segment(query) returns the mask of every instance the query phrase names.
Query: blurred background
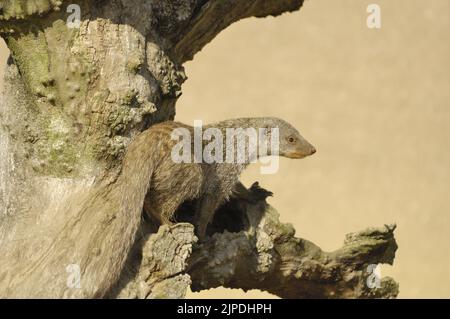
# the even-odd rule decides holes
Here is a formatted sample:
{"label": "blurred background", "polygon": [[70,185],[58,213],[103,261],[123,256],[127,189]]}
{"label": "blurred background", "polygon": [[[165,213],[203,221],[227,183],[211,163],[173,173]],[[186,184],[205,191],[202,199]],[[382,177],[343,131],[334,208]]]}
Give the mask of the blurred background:
{"label": "blurred background", "polygon": [[[314,156],[301,160],[281,159],[278,174],[260,176],[258,164],[253,165],[244,173],[243,182],[248,186],[255,181],[275,193],[268,201],[279,211],[281,220],[294,224],[298,236],[312,241],[328,252],[341,247],[346,233],[394,222],[398,225],[396,236],[399,247],[394,266],[382,266],[382,275],[392,276],[400,283],[400,298],[450,298],[450,22],[450,0],[340,0],[307,0],[300,11],[275,18],[243,20],[229,27],[185,65],[189,80],[183,85],[183,94],[178,103],[176,120],[192,125],[195,118],[208,123],[241,116],[277,116],[289,121],[319,150]],[[197,293],[189,293],[188,298],[272,298],[270,294],[257,291],[246,292],[221,288]],[[382,29],[368,29],[366,6],[376,2],[381,8]],[[8,51],[0,39],[0,86]]]}

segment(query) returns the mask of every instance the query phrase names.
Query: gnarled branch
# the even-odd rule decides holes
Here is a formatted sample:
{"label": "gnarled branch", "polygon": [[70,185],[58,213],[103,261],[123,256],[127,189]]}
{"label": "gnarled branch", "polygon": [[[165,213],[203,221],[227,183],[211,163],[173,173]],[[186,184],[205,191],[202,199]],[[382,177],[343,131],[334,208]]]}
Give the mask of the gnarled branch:
{"label": "gnarled branch", "polygon": [[[242,199],[233,199],[218,211],[211,230],[216,232],[204,242],[196,243],[192,225],[187,223],[181,223],[172,227],[162,226],[156,234],[150,236],[146,243],[140,248],[144,257],[135,257],[136,268],[131,281],[122,291],[117,292],[119,297],[184,297],[183,291],[192,280],[192,291],[198,291],[217,287],[240,288],[244,290],[257,289],[269,292],[283,298],[395,298],[398,293],[398,285],[391,277],[378,278],[369,265],[392,264],[397,246],[393,233],[396,226],[385,226],[347,235],[342,248],[330,253],[322,251],[319,247],[307,240],[295,237],[295,231],[291,225],[281,223],[277,211],[262,199],[250,202]],[[242,226],[242,230],[231,229],[232,224]],[[254,187],[253,192],[261,193],[261,189]],[[164,252],[164,259],[160,258],[159,252]]]}

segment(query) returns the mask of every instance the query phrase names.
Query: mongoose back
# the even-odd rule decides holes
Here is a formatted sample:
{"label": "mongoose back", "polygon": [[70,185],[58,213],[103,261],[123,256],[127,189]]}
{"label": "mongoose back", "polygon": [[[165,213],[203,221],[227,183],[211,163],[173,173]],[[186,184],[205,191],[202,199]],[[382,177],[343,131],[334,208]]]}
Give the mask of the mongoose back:
{"label": "mongoose back", "polygon": [[[234,132],[236,138],[231,144],[223,143],[223,154],[231,153],[236,161],[230,162],[194,163],[194,160],[186,163],[175,162],[172,156],[172,150],[178,142],[172,139],[172,133],[177,129],[187,129],[194,137],[194,127],[176,122],[164,122],[153,126],[141,134],[151,145],[146,146],[157,152],[157,160],[153,165],[150,187],[144,203],[144,211],[163,224],[172,224],[175,211],[184,201],[197,199],[197,205],[195,213],[196,229],[197,236],[201,239],[205,237],[207,227],[219,205],[228,200],[239,181],[240,174],[250,163],[258,158],[260,154],[256,152],[250,152],[238,161],[238,152],[240,148],[245,147],[250,150],[249,143],[238,145],[238,140],[245,140],[247,133],[246,129],[265,129],[266,138],[258,142],[270,144],[271,140],[271,129],[277,128],[279,133],[278,155],[289,158],[302,158],[314,154],[316,150],[310,143],[306,141],[294,127],[285,121],[277,118],[269,117],[261,118],[241,118],[228,120],[205,126],[205,130],[209,128],[219,129],[223,137],[227,136],[227,129],[242,129]],[[190,146],[194,153],[194,141],[192,137]],[[266,155],[271,155],[269,144]]]}

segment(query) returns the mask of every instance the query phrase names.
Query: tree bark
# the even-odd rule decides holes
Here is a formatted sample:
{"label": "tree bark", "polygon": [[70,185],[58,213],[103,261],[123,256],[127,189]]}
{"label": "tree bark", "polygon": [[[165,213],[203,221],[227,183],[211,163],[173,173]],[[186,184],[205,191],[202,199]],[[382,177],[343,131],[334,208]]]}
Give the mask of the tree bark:
{"label": "tree bark", "polygon": [[[66,22],[69,15],[66,10],[73,1],[0,0],[0,33],[11,51],[5,76],[5,86],[0,106],[0,296],[5,297],[181,297],[192,280],[193,289],[203,289],[220,285],[247,289],[256,288],[270,291],[282,297],[333,296],[371,297],[391,297],[396,295],[396,285],[388,279],[380,292],[371,294],[363,287],[364,267],[369,263],[392,262],[394,240],[391,231],[373,231],[355,236],[357,242],[350,241],[341,252],[327,255],[311,244],[293,237],[293,230],[274,220],[272,208],[248,208],[263,220],[271,220],[273,227],[283,229],[279,234],[265,233],[264,226],[253,223],[251,228],[215,234],[209,241],[196,245],[191,225],[185,223],[157,230],[148,225],[133,227],[129,221],[140,219],[143,200],[142,188],[150,181],[150,176],[136,176],[136,171],[146,172],[145,162],[139,160],[139,147],[146,147],[135,142],[140,133],[155,123],[174,119],[176,102],[186,77],[182,65],[231,23],[250,16],[262,17],[300,9],[303,0],[133,0],[76,1],[81,10],[80,28],[69,28]],[[230,240],[235,243],[234,254],[248,261],[248,268],[223,259],[231,248],[223,246]],[[78,268],[81,281],[78,287],[69,284],[74,264]],[[210,265],[225,262],[222,273]],[[379,244],[390,253],[381,253]],[[217,232],[227,229],[218,225]]]}

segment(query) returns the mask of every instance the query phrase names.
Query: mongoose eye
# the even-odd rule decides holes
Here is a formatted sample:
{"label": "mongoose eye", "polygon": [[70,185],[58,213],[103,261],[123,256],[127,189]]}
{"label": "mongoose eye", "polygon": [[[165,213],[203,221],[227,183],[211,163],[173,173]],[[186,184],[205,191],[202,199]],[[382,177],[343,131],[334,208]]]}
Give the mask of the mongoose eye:
{"label": "mongoose eye", "polygon": [[289,137],[288,140],[290,143],[294,143],[295,142],[295,138],[293,137]]}

